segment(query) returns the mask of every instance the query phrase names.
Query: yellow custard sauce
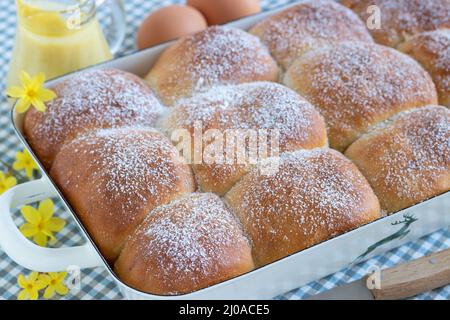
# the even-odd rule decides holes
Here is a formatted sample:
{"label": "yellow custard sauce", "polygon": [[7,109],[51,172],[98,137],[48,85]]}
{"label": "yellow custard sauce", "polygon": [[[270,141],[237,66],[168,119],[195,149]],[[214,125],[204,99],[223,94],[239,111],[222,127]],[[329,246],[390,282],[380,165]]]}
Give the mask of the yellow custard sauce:
{"label": "yellow custard sauce", "polygon": [[19,83],[18,77],[21,70],[27,71],[30,75],[34,75],[43,71],[49,79],[98,63],[110,60],[112,56],[108,45],[95,14],[95,5],[89,8],[83,7],[87,5],[88,1],[78,0],[55,1],[45,0],[17,0],[17,8],[18,18],[16,36],[16,41],[10,65],[7,86],[15,85]]}

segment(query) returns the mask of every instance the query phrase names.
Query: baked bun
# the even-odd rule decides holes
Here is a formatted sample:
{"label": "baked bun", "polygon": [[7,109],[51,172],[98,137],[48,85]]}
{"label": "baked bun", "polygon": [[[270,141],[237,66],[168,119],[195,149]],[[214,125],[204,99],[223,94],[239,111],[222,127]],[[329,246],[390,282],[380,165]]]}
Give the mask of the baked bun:
{"label": "baked bun", "polygon": [[193,93],[211,86],[222,84],[234,84],[257,81],[278,81],[278,68],[268,51],[262,44],[258,38],[241,30],[222,26],[213,26],[195,34],[182,38],[164,52],[157,61],[146,78],[166,105],[172,105],[180,98],[190,97]]}
{"label": "baked bun", "polygon": [[369,181],[380,200],[382,209],[390,213],[403,209],[436,195],[450,190],[450,110],[440,106],[429,106],[401,113],[360,138],[347,149],[346,154],[359,168]]}
{"label": "baked bun", "polygon": [[149,129],[103,129],[80,136],[64,146],[56,157],[50,174],[65,196],[106,259],[111,262],[118,256],[126,239],[142,221],[146,214],[157,206],[167,203],[177,197],[195,190],[194,180],[189,167],[183,161],[168,139],[156,131]]}
{"label": "baked bun", "polygon": [[390,117],[401,111],[429,104],[437,104],[437,95],[435,85],[426,71],[413,59],[393,49],[373,44],[358,42],[345,42],[330,48],[320,49],[309,53],[295,61],[287,72],[284,80],[285,84],[294,89],[314,105],[319,108],[329,127],[330,147],[342,151],[373,125]]}
{"label": "baked bun", "polygon": [[161,295],[174,295],[187,293],[204,288],[229,279],[250,271],[254,268],[249,240],[244,236],[241,226],[236,218],[219,197],[213,194],[195,193],[174,201],[164,206],[158,207],[150,213],[134,235],[130,238],[115,265],[115,272],[126,283],[132,287],[145,292]]}
{"label": "baked bun", "polygon": [[[239,218],[247,235],[252,239],[255,264],[261,266],[363,225],[380,217],[380,209],[378,200],[364,177],[352,163],[341,154],[331,149],[315,149],[310,151],[304,150],[284,154],[279,158],[270,158],[262,161],[260,165],[243,178],[225,197],[226,201]],[[274,170],[268,175],[264,173],[267,167],[278,166],[278,170]]]}
{"label": "baked bun", "polygon": [[32,108],[26,113],[23,126],[24,133],[29,144],[45,167],[50,169],[55,156],[64,144],[75,138],[80,134],[96,129],[126,126],[128,125],[153,126],[163,108],[154,94],[143,80],[134,75],[123,71],[112,69],[99,69],[101,70],[83,71],[75,74],[53,87],[57,97],[46,105],[47,109],[45,113],[40,112]]}
{"label": "baked bun", "polygon": [[373,11],[367,9],[370,6],[377,6],[380,11],[381,20],[380,29],[372,28],[371,33],[376,42],[387,46],[396,47],[414,35],[423,32],[435,30],[439,28],[450,28],[450,0],[342,0],[342,3],[352,9],[360,16],[363,21],[367,21],[373,15]]}
{"label": "baked bun", "polygon": [[310,0],[299,4],[287,9],[264,20],[253,27],[250,32],[259,37],[262,41],[269,49],[272,55],[281,66],[285,69],[298,57],[311,50],[345,41],[354,41],[373,42],[372,38],[370,34],[363,23],[356,14],[349,9],[331,0]]}
{"label": "baked bun", "polygon": [[450,29],[442,29],[420,34],[418,34],[398,48],[405,53],[410,55],[420,63],[430,74],[436,86],[439,97],[439,104],[450,107]]}
{"label": "baked bun", "polygon": [[[163,118],[161,125],[176,142],[180,139],[176,129],[187,129],[190,136],[190,141],[195,141],[196,136],[202,133],[203,143],[203,161],[194,161],[194,170],[201,189],[208,192],[213,192],[223,195],[246,173],[252,163],[255,164],[257,159],[277,155],[281,152],[327,146],[328,142],[325,123],[322,117],[309,102],[290,89],[279,84],[271,82],[255,82],[246,84],[222,86],[214,87],[205,92],[188,99],[183,100],[168,112],[167,116]],[[226,148],[233,143],[239,151],[246,151],[247,158],[240,157],[235,148]],[[187,150],[187,159],[194,160],[195,150],[192,144],[192,150]],[[265,153],[258,152],[258,141],[262,142],[259,146],[267,148]],[[207,159],[207,154],[219,155],[215,158]],[[218,134],[212,137],[210,133]],[[238,143],[238,138],[243,143]],[[251,154],[255,155],[252,160]]]}

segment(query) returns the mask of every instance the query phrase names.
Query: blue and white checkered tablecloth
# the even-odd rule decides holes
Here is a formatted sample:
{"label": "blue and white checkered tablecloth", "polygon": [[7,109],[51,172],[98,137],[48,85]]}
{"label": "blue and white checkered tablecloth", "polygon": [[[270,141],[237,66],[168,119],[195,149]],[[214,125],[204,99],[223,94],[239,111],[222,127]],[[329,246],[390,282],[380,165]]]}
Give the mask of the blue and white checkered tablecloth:
{"label": "blue and white checkered tablecloth", "polygon": [[[375,265],[385,268],[434,252],[445,249],[450,247],[450,229],[444,229],[416,241],[403,246],[381,256],[376,257],[366,262],[338,272],[325,278],[278,297],[275,299],[300,299],[309,295],[318,293],[342,284],[354,281],[364,276],[369,268]],[[77,292],[71,292],[62,299],[121,299],[122,297],[113,281],[102,268],[82,270],[81,289]],[[2,81],[0,85],[0,91],[4,92],[4,81],[6,77],[7,68],[14,40],[15,28],[15,7],[14,0],[1,0],[0,5],[0,77]],[[119,55],[123,55],[132,52],[134,48],[135,31],[145,14],[159,7],[173,3],[180,3],[184,1],[162,0],[126,0],[125,4],[127,15],[127,38]],[[17,278],[19,274],[29,275],[29,271],[14,263],[0,248],[0,299],[16,299],[20,289],[17,284]],[[8,163],[12,163],[16,152],[22,148],[18,139],[14,134],[9,118],[9,114],[5,99],[2,97],[0,112],[0,159]],[[56,215],[66,220],[68,224],[63,230],[57,234],[57,245],[64,246],[72,246],[83,242],[75,224],[67,213],[58,205]],[[450,299],[450,286],[416,296],[415,299]],[[262,0],[262,8],[266,10],[291,2],[293,0]],[[23,222],[20,214],[16,213],[16,220],[18,224]]]}

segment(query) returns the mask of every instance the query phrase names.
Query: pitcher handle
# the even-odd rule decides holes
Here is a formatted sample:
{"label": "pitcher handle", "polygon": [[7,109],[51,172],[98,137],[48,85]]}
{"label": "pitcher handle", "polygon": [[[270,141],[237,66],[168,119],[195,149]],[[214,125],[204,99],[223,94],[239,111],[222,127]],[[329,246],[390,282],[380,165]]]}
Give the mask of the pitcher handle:
{"label": "pitcher handle", "polygon": [[109,5],[110,15],[110,22],[104,30],[105,36],[107,40],[112,54],[115,55],[120,49],[123,42],[125,38],[126,28],[126,17],[124,4],[122,0],[96,0],[97,9],[98,8],[105,5]]}

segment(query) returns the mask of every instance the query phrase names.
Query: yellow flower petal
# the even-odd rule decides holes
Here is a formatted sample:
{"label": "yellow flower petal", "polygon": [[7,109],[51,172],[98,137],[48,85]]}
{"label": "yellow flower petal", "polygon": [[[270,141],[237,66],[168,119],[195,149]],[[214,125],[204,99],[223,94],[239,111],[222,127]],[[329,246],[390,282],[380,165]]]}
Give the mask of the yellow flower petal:
{"label": "yellow flower petal", "polygon": [[38,169],[38,167],[36,163],[27,150],[22,151],[24,152],[17,152],[16,155],[16,160],[13,164],[13,169],[17,171],[19,171],[25,169],[26,175],[30,178],[32,178],[34,169]]}
{"label": "yellow flower petal", "polygon": [[31,98],[31,103],[37,110],[41,112],[45,112],[46,108],[44,102],[36,97],[32,97],[34,98]]}
{"label": "yellow flower petal", "polygon": [[39,230],[38,230],[37,226],[29,223],[26,223],[19,227],[20,232],[25,236],[25,237],[30,238],[34,236],[38,233]]}
{"label": "yellow flower petal", "polygon": [[37,210],[33,207],[27,205],[21,208],[21,212],[26,221],[32,224],[37,226],[40,222],[41,224],[41,216]]}
{"label": "yellow flower petal", "polygon": [[38,210],[41,216],[43,221],[48,221],[52,217],[54,210],[54,204],[52,200],[50,199],[45,199],[39,203]]}
{"label": "yellow flower petal", "polygon": [[39,72],[32,80],[32,81],[31,85],[36,89],[39,89],[44,83],[46,78],[44,73],[43,72]]}
{"label": "yellow flower petal", "polygon": [[38,279],[40,282],[44,283],[44,286],[47,286],[50,282],[52,280],[50,276],[46,274],[39,274]]}
{"label": "yellow flower petal", "polygon": [[9,88],[6,92],[7,96],[11,97],[12,98],[21,98],[25,95],[25,91],[23,88],[14,86],[14,87]]}
{"label": "yellow flower petal", "polygon": [[46,228],[44,228],[40,231],[49,238],[50,238],[51,241],[56,241],[56,239],[52,232]]}
{"label": "yellow flower petal", "polygon": [[22,161],[24,160],[24,156],[25,156],[24,152],[17,151],[15,157],[16,157],[16,161]]}
{"label": "yellow flower petal", "polygon": [[35,282],[38,278],[39,277],[39,273],[35,271],[34,271],[30,274],[29,279],[30,282]]}
{"label": "yellow flower petal", "polygon": [[27,300],[29,299],[29,295],[27,290],[24,290],[20,291],[20,292],[18,296],[18,300]]}
{"label": "yellow flower petal", "polygon": [[17,161],[13,163],[13,169],[17,171],[19,171],[23,169],[24,167],[23,162],[19,161]]}
{"label": "yellow flower petal", "polygon": [[55,288],[51,286],[48,286],[45,291],[43,297],[46,299],[51,299],[55,294]]}
{"label": "yellow flower petal", "polygon": [[26,277],[20,274],[18,277],[18,284],[20,288],[25,288],[27,286],[28,282],[26,278],[24,278]]}
{"label": "yellow flower petal", "polygon": [[28,152],[29,151],[26,151],[30,164],[30,166],[34,169],[38,170],[39,168],[37,164],[32,157]]}
{"label": "yellow flower petal", "polygon": [[20,73],[20,74],[19,78],[23,86],[26,87],[30,86],[32,84],[32,80],[29,74],[26,72],[22,70]]}
{"label": "yellow flower petal", "polygon": [[57,272],[57,277],[59,281],[63,281],[66,277],[67,276],[67,272],[59,272],[58,274]]}
{"label": "yellow flower petal", "polygon": [[5,172],[0,171],[0,194],[4,193],[6,191],[17,184],[17,179],[14,177],[5,177],[7,176],[3,173]]}
{"label": "yellow flower petal", "polygon": [[26,167],[25,169],[25,173],[27,177],[31,179],[33,176],[33,172],[34,168],[32,167]]}
{"label": "yellow flower petal", "polygon": [[33,241],[38,245],[42,247],[46,247],[48,241],[47,240],[48,236],[41,232],[39,232],[33,237]]}
{"label": "yellow flower petal", "polygon": [[20,80],[22,84],[22,87],[12,87],[7,90],[8,95],[19,99],[16,108],[17,112],[22,113],[28,110],[31,104],[39,111],[45,112],[46,108],[44,103],[55,98],[56,94],[51,90],[44,88],[45,77],[45,73],[40,73],[32,78],[29,74],[24,71],[20,72]]}
{"label": "yellow flower petal", "polygon": [[67,287],[63,284],[61,283],[59,283],[55,285],[55,288],[57,293],[62,296],[67,295],[69,291]]}
{"label": "yellow flower petal", "polygon": [[30,161],[30,162],[33,166],[37,168],[37,166],[35,162],[34,161],[34,160],[31,155],[26,148],[25,150],[24,148],[23,153],[26,160]]}
{"label": "yellow flower petal", "polygon": [[24,96],[17,102],[16,111],[19,113],[23,113],[27,111],[31,105],[31,101],[29,97],[28,96]]}
{"label": "yellow flower petal", "polygon": [[39,278],[35,283],[35,287],[38,291],[43,289],[44,288],[48,286],[48,284],[47,280],[42,280]]}
{"label": "yellow flower petal", "polygon": [[64,220],[56,217],[52,217],[47,223],[46,225],[48,229],[49,230],[53,232],[58,232],[62,230],[65,227],[66,223]]}
{"label": "yellow flower petal", "polygon": [[8,177],[5,181],[4,183],[7,188],[8,189],[16,185],[17,183],[17,179],[14,177]]}
{"label": "yellow flower petal", "polygon": [[43,101],[45,102],[50,101],[56,98],[56,95],[54,91],[44,88],[40,88],[37,92],[37,97]]}
{"label": "yellow flower petal", "polygon": [[38,290],[32,289],[28,289],[30,290],[26,290],[28,291],[29,299],[32,300],[38,300],[39,297]]}

